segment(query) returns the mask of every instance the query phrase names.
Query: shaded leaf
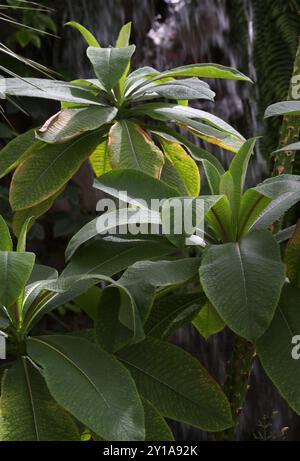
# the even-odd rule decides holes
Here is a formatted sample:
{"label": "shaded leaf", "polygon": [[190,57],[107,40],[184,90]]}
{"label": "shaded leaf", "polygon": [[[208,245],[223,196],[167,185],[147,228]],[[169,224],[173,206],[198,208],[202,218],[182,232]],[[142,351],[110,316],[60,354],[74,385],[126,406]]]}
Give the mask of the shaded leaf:
{"label": "shaded leaf", "polygon": [[105,439],[113,441],[143,440],[145,436],[144,423],[144,414],[142,405],[133,381],[126,369],[111,355],[102,350],[97,346],[79,337],[53,335],[31,338],[27,342],[29,355],[42,367],[44,376],[50,392],[57,402],[93,431]]}
{"label": "shaded leaf", "polygon": [[51,396],[41,375],[25,357],[18,359],[6,373],[2,386],[1,403],[0,432],[0,441],[74,441],[80,439],[79,433],[75,423],[70,416],[63,408],[59,406]]}
{"label": "shaded leaf", "polygon": [[55,145],[45,144],[40,144],[32,148],[30,156],[18,167],[13,177],[10,192],[10,201],[11,205],[14,210],[22,210],[38,204],[44,201],[52,196],[65,185],[68,180],[74,175],[84,161],[94,150],[96,146],[100,142],[101,136],[99,132],[92,132],[75,139],[62,144]]}
{"label": "shaded leaf", "polygon": [[211,303],[207,302],[203,307],[196,315],[193,319],[193,325],[200,334],[207,340],[211,336],[223,330],[225,326],[224,322],[214,308]]}
{"label": "shaded leaf", "polygon": [[221,317],[233,331],[251,341],[258,339],[268,327],[272,319],[279,300],[281,290],[285,277],[284,265],[281,261],[279,247],[272,234],[267,231],[255,231],[244,237],[238,242],[210,246],[205,250],[200,268],[200,279],[205,293]]}
{"label": "shaded leaf", "polygon": [[264,369],[283,397],[297,414],[300,414],[300,395],[299,391],[300,369],[299,365],[292,355],[293,349],[297,347],[297,342],[293,342],[293,337],[299,335],[300,329],[300,312],[299,308],[300,302],[300,289],[287,283],[282,290],[281,299],[273,320],[269,328],[256,344],[258,355]]}
{"label": "shaded leaf", "polygon": [[152,403],[163,416],[183,422],[208,431],[219,431],[232,425],[231,413],[229,404],[221,389],[198,361],[180,348],[154,338],[149,338],[134,346],[122,350],[118,355],[120,359],[129,369],[136,382],[140,394]]}

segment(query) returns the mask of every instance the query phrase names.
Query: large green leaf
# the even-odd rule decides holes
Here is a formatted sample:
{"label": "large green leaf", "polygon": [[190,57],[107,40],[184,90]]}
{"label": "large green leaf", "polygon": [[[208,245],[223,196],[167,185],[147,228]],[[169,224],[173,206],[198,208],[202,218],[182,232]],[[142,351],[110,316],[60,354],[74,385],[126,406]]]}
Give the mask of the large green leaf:
{"label": "large green leaf", "polygon": [[218,245],[212,245],[205,250],[200,269],[200,280],[208,298],[222,318],[234,332],[252,341],[256,340],[265,332],[271,321],[280,297],[280,293],[285,277],[284,265],[281,261],[279,246],[269,231],[255,231],[244,237],[240,241]]}
{"label": "large green leaf", "polygon": [[0,251],[12,251],[13,249],[13,245],[9,229],[5,221],[1,215],[0,216]]}
{"label": "large green leaf", "polygon": [[277,220],[291,207],[300,200],[300,181],[298,176],[282,175],[282,177],[277,177],[268,179],[251,190],[258,192],[264,196],[272,199],[259,214],[254,217],[249,228],[252,229],[262,229],[266,228]]}
{"label": "large green leaf", "polygon": [[146,98],[150,96],[155,98],[159,97],[163,97],[168,99],[185,100],[201,99],[214,100],[215,93],[211,90],[207,84],[203,82],[196,78],[189,79],[184,79],[177,81],[173,81],[164,83],[156,84],[156,82],[151,83],[147,86],[144,87],[139,91],[133,93],[133,100],[140,100]]}
{"label": "large green leaf", "polygon": [[[145,173],[136,170],[128,169],[118,169],[110,172],[95,180],[94,183],[94,187],[114,197],[119,198],[128,203],[135,200],[139,203],[139,199],[145,200],[150,208],[151,200],[156,199],[161,200],[174,197],[179,196],[179,192],[162,181],[152,177]],[[127,195],[121,194],[122,191],[126,191]]]}
{"label": "large green leaf", "polygon": [[134,383],[130,375],[114,357],[88,341],[78,337],[53,335],[32,338],[27,341],[29,356],[42,367],[44,376],[51,394],[59,404],[94,432],[105,439],[113,441],[143,440],[145,436],[144,421],[144,411]]}
{"label": "large green leaf", "polygon": [[67,276],[81,274],[101,274],[111,276],[125,269],[139,260],[156,258],[165,256],[175,251],[174,247],[166,241],[142,241],[133,242],[127,241],[113,242],[101,240],[93,242],[89,245],[79,250],[62,273],[63,276]]}
{"label": "large green leaf", "polygon": [[143,73],[144,81],[138,85],[139,89],[149,82],[146,81],[150,79],[151,83],[164,78],[175,77],[195,77],[218,78],[223,78],[236,80],[251,81],[250,79],[236,69],[216,64],[210,63],[205,64],[195,64],[187,65],[175,68],[158,73],[155,69],[149,69],[148,73],[146,72]]}
{"label": "large green leaf", "polygon": [[199,137],[200,137],[209,142],[224,148],[235,152],[239,150],[243,144],[245,140],[234,128],[219,118],[205,111],[189,107],[167,103],[148,103],[134,108],[128,113],[134,116],[139,115],[146,115],[156,120],[168,122],[172,121],[188,129]]}
{"label": "large green leaf", "polygon": [[7,174],[19,164],[26,156],[29,149],[35,142],[35,130],[30,130],[12,139],[0,152],[0,178],[4,177]]}
{"label": "large green leaf", "polygon": [[154,143],[144,130],[132,122],[123,120],[116,123],[111,129],[109,135],[109,155],[110,163],[113,168],[131,168],[139,170],[158,178],[160,177],[161,172],[164,161],[163,155],[159,148]]}
{"label": "large green leaf", "polygon": [[135,46],[131,44],[131,46],[119,48],[105,48],[89,47],[87,50],[87,55],[93,66],[95,73],[101,84],[108,91],[112,89],[118,83],[125,71],[135,50]]}
{"label": "large green leaf", "polygon": [[299,361],[295,360],[292,355],[293,349],[297,347],[297,343],[293,340],[294,336],[298,336],[300,332],[300,312],[299,308],[300,302],[300,289],[287,283],[283,288],[280,302],[273,320],[269,328],[257,343],[257,353],[266,372],[281,394],[287,401],[292,409],[298,414],[300,414],[300,394],[299,390],[300,372]]}
{"label": "large green leaf", "polygon": [[2,384],[1,403],[0,430],[0,441],[70,441],[80,440],[80,436],[75,422],[63,408],[59,406],[51,396],[41,375],[26,357],[22,357],[15,362],[11,368],[7,371]]}
{"label": "large green leaf", "polygon": [[33,206],[51,197],[66,184],[66,183],[75,173],[84,161],[93,151],[101,138],[101,134],[97,132],[91,132],[83,135],[75,139],[62,144],[54,145],[44,144],[40,143],[33,147],[30,155],[17,169],[13,177],[10,192],[10,202],[12,207],[15,211],[25,209]]}
{"label": "large green leaf", "polygon": [[[103,237],[110,237],[112,233],[115,238],[127,236],[128,230],[128,226],[131,226],[131,231],[135,225],[139,234],[141,226],[147,225],[147,231],[150,224],[157,226],[161,223],[159,212],[151,212],[147,209],[132,208],[128,209],[125,208],[123,213],[112,211],[104,214],[88,223],[73,236],[68,245],[66,251],[66,260],[70,259],[80,246],[89,240],[99,235]],[[119,225],[123,232],[119,235],[116,229]],[[121,228],[126,227],[127,231]]]}
{"label": "large green leaf", "polygon": [[[149,222],[149,214],[148,209],[145,210],[145,206],[139,200],[143,200],[150,206],[152,199],[161,200],[165,198],[175,197],[179,195],[178,191],[170,187],[162,181],[157,180],[149,175],[136,170],[124,169],[114,170],[106,174],[95,180],[93,186],[112,196],[119,198],[123,201],[128,203],[133,202],[141,204],[141,211],[145,211],[145,222]],[[97,218],[87,224],[74,235],[70,241],[66,250],[66,260],[70,259],[80,246],[84,243],[98,235],[100,228]],[[128,223],[128,219],[139,210],[132,209],[128,211],[128,216],[127,220],[124,224]],[[143,217],[140,213],[137,217],[142,222]],[[108,228],[108,224],[106,224],[106,231]],[[114,223],[111,228],[115,228]],[[126,196],[123,194],[126,190]]]}
{"label": "large green leaf", "polygon": [[[98,343],[106,350],[110,352],[115,352],[134,340],[141,339],[141,330],[138,338],[135,332],[136,338],[132,338],[132,332],[139,331],[139,326],[133,323],[139,321],[143,324],[147,318],[158,288],[163,289],[174,287],[184,284],[197,274],[199,264],[199,260],[195,258],[187,258],[183,260],[163,261],[152,262],[150,261],[139,262],[129,267],[129,268],[118,281],[116,285],[117,290],[110,287],[104,290],[99,307],[96,323],[96,335]],[[130,299],[139,316],[132,316],[132,307],[128,304]],[[130,294],[130,298],[124,295],[126,292]]]}
{"label": "large green leaf", "polygon": [[50,143],[61,143],[73,138],[87,131],[91,131],[101,127],[105,124],[111,122],[115,117],[117,113],[117,108],[112,106],[94,106],[96,107],[74,108],[65,108],[50,118],[37,132],[38,139]]}
{"label": "large green leaf", "polygon": [[154,338],[149,338],[134,346],[122,350],[118,355],[120,359],[129,369],[136,382],[140,394],[154,405],[163,416],[183,422],[208,431],[219,431],[232,425],[231,413],[229,404],[221,389],[197,360],[180,348]]}
{"label": "large green leaf", "polygon": [[6,307],[10,306],[17,301],[18,297],[25,285],[32,271],[35,259],[35,255],[32,253],[23,253],[0,251],[0,303]]}
{"label": "large green leaf", "polygon": [[83,104],[102,105],[96,96],[94,96],[94,89],[87,85],[79,85],[75,83],[70,83],[61,81],[33,78],[20,79],[18,78],[5,78],[5,95],[11,96],[34,97],[54,100],[71,102]]}
{"label": "large green leaf", "polygon": [[281,102],[275,103],[269,106],[266,110],[264,116],[266,118],[274,116],[285,115],[289,115],[293,114],[295,115],[300,114],[300,101],[283,101]]}

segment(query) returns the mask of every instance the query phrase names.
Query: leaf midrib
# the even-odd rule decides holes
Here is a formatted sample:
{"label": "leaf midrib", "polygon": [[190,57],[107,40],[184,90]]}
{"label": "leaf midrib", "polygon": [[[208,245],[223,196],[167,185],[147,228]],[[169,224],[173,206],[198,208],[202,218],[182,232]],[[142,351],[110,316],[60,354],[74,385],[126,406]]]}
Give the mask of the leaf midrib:
{"label": "leaf midrib", "polygon": [[68,362],[74,367],[74,369],[84,376],[84,377],[91,385],[95,390],[96,392],[101,398],[108,408],[110,408],[110,406],[103,395],[97,387],[96,385],[82,369],[70,358],[66,355],[59,349],[48,343],[36,338],[31,338],[31,341],[36,341],[53,350],[59,355],[60,355]]}

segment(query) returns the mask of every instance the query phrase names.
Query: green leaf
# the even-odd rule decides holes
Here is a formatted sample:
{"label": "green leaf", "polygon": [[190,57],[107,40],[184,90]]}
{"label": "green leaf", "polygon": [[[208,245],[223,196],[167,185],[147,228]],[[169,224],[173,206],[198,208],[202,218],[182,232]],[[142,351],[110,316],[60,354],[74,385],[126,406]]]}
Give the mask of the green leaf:
{"label": "green leaf", "polygon": [[154,338],[147,338],[146,340],[134,346],[122,350],[118,355],[120,359],[129,369],[136,382],[140,394],[152,403],[163,416],[195,426],[208,431],[219,431],[232,425],[230,406],[220,387],[210,376],[202,365],[190,355],[181,349],[175,346]]}
{"label": "green leaf", "polygon": [[12,96],[29,97],[33,97],[78,103],[83,104],[102,105],[98,98],[94,96],[94,89],[87,85],[82,85],[49,79],[28,78],[24,79],[14,78],[5,78],[5,95]]}
{"label": "green leaf", "polygon": [[102,350],[97,346],[79,337],[53,335],[31,338],[27,342],[29,356],[42,367],[44,376],[50,392],[57,402],[82,423],[104,439],[115,441],[143,440],[145,436],[144,421],[144,411],[134,383],[126,369],[111,355]]}
{"label": "green leaf", "polygon": [[[262,229],[266,228],[277,220],[292,206],[300,200],[300,182],[297,176],[283,175],[280,177],[270,178],[249,191],[255,191],[272,200],[259,200],[259,204],[265,203],[265,207],[257,214],[255,209],[255,215],[247,213],[249,217],[248,222],[248,229]],[[246,193],[251,194],[248,190]]]}
{"label": "green leaf", "polygon": [[266,118],[274,116],[285,115],[290,115],[294,114],[295,115],[300,114],[300,101],[283,101],[270,105],[266,110],[264,116]]}
{"label": "green leaf", "polygon": [[[154,72],[150,70],[149,73],[143,76],[146,77],[152,82],[165,78],[174,77],[190,77],[221,78],[237,80],[241,80],[251,82],[251,80],[243,74],[237,70],[233,68],[227,67],[220,65],[210,63],[206,64],[195,64],[187,65],[175,68],[161,72],[157,75],[157,71]],[[142,82],[139,86],[139,88],[146,84]]]}
{"label": "green leaf", "polygon": [[219,118],[207,112],[198,109],[167,103],[158,102],[156,103],[148,103],[135,107],[129,111],[129,115],[137,116],[146,115],[156,120],[167,122],[173,122],[187,129],[197,136],[211,143],[235,152],[239,150],[243,144],[245,140],[234,128]]}
{"label": "green leaf", "polygon": [[0,152],[0,179],[6,175],[20,163],[26,156],[28,151],[35,141],[35,130],[30,130],[20,135],[19,135],[10,141]]}
{"label": "green leaf", "polygon": [[66,108],[54,115],[37,131],[37,138],[48,143],[61,143],[73,138],[87,131],[95,130],[103,125],[112,121],[115,117],[117,113],[117,107],[107,106],[95,106],[97,107],[73,108]]}
{"label": "green leaf", "polygon": [[34,218],[30,217],[24,223],[20,231],[20,234],[18,239],[17,248],[17,252],[25,252],[26,250],[26,243],[27,233],[31,223],[32,222]]}
{"label": "green leaf", "polygon": [[269,231],[255,231],[244,237],[238,242],[228,243],[220,245],[212,245],[205,250],[200,268],[200,279],[205,293],[221,317],[234,332],[251,341],[258,339],[266,330],[272,319],[279,300],[281,288],[284,282],[285,276],[284,264],[281,262],[279,246]]}
{"label": "green leaf", "polygon": [[247,234],[251,226],[257,217],[261,215],[261,214],[272,200],[271,198],[261,194],[261,193],[253,189],[248,189],[243,195],[241,199],[238,224],[239,237]]}
{"label": "green leaf", "polygon": [[91,46],[100,48],[100,44],[90,31],[83,26],[77,22],[73,21],[71,21],[64,24],[67,26],[71,26],[78,30],[82,35],[90,47]]}
{"label": "green leaf", "polygon": [[[168,198],[179,196],[179,192],[162,181],[152,177],[148,174],[132,169],[119,169],[110,172],[95,180],[94,183],[94,187],[117,198],[120,196],[122,200],[129,203],[135,199],[140,199],[146,201],[148,206],[151,207],[151,200],[154,199],[162,200]],[[127,191],[127,197],[119,194],[123,191]]]}
{"label": "green leaf", "polygon": [[101,136],[98,132],[92,132],[83,135],[80,137],[62,144],[55,145],[45,144],[39,144],[32,148],[30,156],[18,167],[13,177],[10,192],[10,202],[13,210],[22,210],[38,204],[44,201],[52,196],[65,185],[68,180],[74,175],[84,161],[94,150],[96,146],[100,142]]}
{"label": "green leaf", "polygon": [[131,28],[132,24],[133,23],[129,22],[123,26],[122,27],[120,30],[116,43],[116,47],[118,48],[127,47],[129,46],[129,42],[131,33]]}
{"label": "green leaf", "polygon": [[212,228],[218,240],[223,242],[234,241],[235,237],[234,229],[232,219],[232,212],[230,204],[227,196],[217,196],[221,197],[207,213],[205,217],[206,220]]}
{"label": "green leaf", "polygon": [[28,225],[28,231],[34,223],[34,219],[35,220],[47,212],[52,206],[57,197],[64,191],[64,187],[50,197],[44,201],[32,207],[21,210],[14,213],[12,225],[14,233],[17,237],[19,236],[23,225],[28,219],[33,218]]}
{"label": "green leaf", "polygon": [[[120,31],[116,43],[116,47],[119,48],[128,47],[129,45],[130,38],[131,34],[131,28],[132,24],[133,23],[129,22],[123,26]],[[124,88],[127,75],[128,75],[130,68],[130,61],[129,61],[125,70],[119,82],[121,93],[123,93]]]}
{"label": "green leaf", "polygon": [[[109,352],[114,352],[120,349],[132,341],[132,333],[137,327],[132,324],[132,309],[128,304],[129,298],[125,294],[124,289],[130,294],[131,301],[138,313],[138,318],[142,324],[146,320],[154,300],[157,288],[164,288],[175,287],[183,284],[190,280],[197,272],[200,260],[192,258],[187,258],[183,260],[165,261],[152,262],[150,261],[138,262],[131,266],[123,275],[116,284],[117,289],[110,287],[104,290],[98,310],[98,314],[96,322],[96,337],[98,342],[103,348]],[[123,290],[119,290],[121,286]],[[129,315],[128,319],[125,317]]]}
{"label": "green leaf", "polygon": [[172,335],[178,328],[182,326],[181,322],[186,323],[192,320],[200,309],[203,301],[203,296],[198,293],[187,293],[183,294],[177,294],[162,298],[155,301],[145,325],[145,331],[147,336],[158,337],[156,338],[166,339]]}
{"label": "green leaf", "polygon": [[257,343],[257,353],[264,369],[283,397],[297,414],[300,414],[300,395],[299,390],[300,370],[299,365],[292,355],[293,349],[297,347],[295,342],[293,342],[293,337],[299,335],[300,329],[300,312],[299,308],[300,302],[300,289],[292,285],[286,284],[282,291],[281,299],[273,320],[269,328]]}
{"label": "green leaf", "polygon": [[142,320],[145,321],[155,298],[155,292],[158,287],[165,288],[172,286],[179,286],[186,283],[197,274],[200,262],[200,258],[185,258],[170,261],[166,260],[152,261],[140,261],[129,267],[119,280],[118,284],[129,290],[138,308]]}
{"label": "green leaf", "polygon": [[89,160],[95,174],[98,177],[112,170],[109,160],[108,151],[108,138],[106,137],[98,144],[92,154],[90,155]]}
{"label": "green leaf", "polygon": [[35,257],[34,253],[23,253],[0,251],[0,271],[1,275],[0,280],[0,304],[4,305],[7,308],[13,304],[17,300],[29,277],[33,268]]}
{"label": "green leaf", "polygon": [[131,44],[131,46],[119,48],[103,48],[89,47],[87,50],[87,55],[93,66],[96,76],[103,87],[108,91],[112,89],[118,83],[125,71],[135,50],[135,46]]}
{"label": "green leaf", "polygon": [[[200,176],[198,167],[194,160],[187,154],[183,147],[180,146],[180,144],[169,142],[160,138],[164,153],[171,164],[171,168],[173,168],[179,175],[182,180],[187,191],[187,195],[194,196],[198,196],[200,192]],[[163,181],[166,176],[163,169]],[[173,185],[170,183],[171,187]],[[165,180],[167,183],[169,182]]]}
{"label": "green leaf", "polygon": [[109,135],[109,155],[110,163],[113,168],[133,168],[149,174],[159,179],[164,161],[163,153],[160,150],[154,143],[144,130],[132,122],[123,120],[124,121],[117,122],[111,129]]}
{"label": "green leaf", "polygon": [[287,273],[289,278],[291,282],[300,288],[300,220],[298,222],[292,236],[289,241],[286,247],[285,256],[285,261],[287,265]]}
{"label": "green leaf", "polygon": [[0,251],[12,251],[13,249],[13,244],[8,226],[2,216],[0,214]]}
{"label": "green leaf", "polygon": [[193,319],[193,325],[200,334],[207,340],[211,336],[223,330],[225,326],[224,322],[210,302],[207,302],[203,307],[197,314]]}
{"label": "green leaf", "polygon": [[230,164],[229,171],[233,180],[233,195],[231,203],[232,207],[235,224],[237,227],[238,214],[239,216],[240,203],[243,191],[248,164],[254,148],[256,142],[256,138],[247,140],[239,151],[234,157]]}
{"label": "green leaf", "polygon": [[215,195],[219,194],[220,180],[221,176],[217,168],[207,160],[206,159],[202,159],[200,160],[201,162],[203,167],[204,173],[206,177],[211,193]]}
{"label": "green leaf", "polygon": [[213,101],[215,94],[204,81],[203,82],[196,78],[189,79],[184,79],[177,81],[173,81],[165,83],[155,84],[155,82],[151,83],[140,90],[133,93],[132,99],[137,100],[141,100],[149,98],[154,98],[163,97],[167,99],[185,100],[204,99]]}
{"label": "green leaf", "polygon": [[76,298],[74,299],[74,303],[81,309],[85,312],[86,312],[89,317],[94,320],[96,319],[98,308],[102,293],[102,289],[95,286],[91,286],[85,293],[83,293]]}
{"label": "green leaf", "polygon": [[164,419],[155,407],[147,400],[143,398],[142,403],[144,408],[145,416],[146,441],[175,441],[171,430],[168,425]]}
{"label": "green leaf", "polygon": [[300,150],[300,142],[297,142],[290,144],[280,148],[274,151],[273,150],[273,154],[279,152],[287,151]]}
{"label": "green leaf", "polygon": [[143,241],[133,242],[127,241],[113,242],[100,240],[93,242],[89,245],[79,250],[64,270],[62,276],[68,276],[80,274],[100,274],[110,276],[114,275],[130,266],[140,260],[163,257],[175,251],[175,248],[166,241]]}
{"label": "green leaf", "polygon": [[71,441],[80,440],[79,433],[75,423],[68,413],[56,403],[49,393],[46,385],[40,373],[32,365],[27,358],[23,357],[15,362],[11,368],[7,371],[2,384],[0,425],[0,441]]}
{"label": "green leaf", "polygon": [[[134,327],[129,328],[133,318],[126,305],[128,305],[128,299],[121,290],[119,290],[114,287],[109,287],[104,289],[99,303],[95,320],[95,336],[97,344],[109,353],[113,353],[127,345],[132,343]],[[141,340],[145,338],[144,331],[138,340]],[[130,317],[126,318],[129,312]]]}

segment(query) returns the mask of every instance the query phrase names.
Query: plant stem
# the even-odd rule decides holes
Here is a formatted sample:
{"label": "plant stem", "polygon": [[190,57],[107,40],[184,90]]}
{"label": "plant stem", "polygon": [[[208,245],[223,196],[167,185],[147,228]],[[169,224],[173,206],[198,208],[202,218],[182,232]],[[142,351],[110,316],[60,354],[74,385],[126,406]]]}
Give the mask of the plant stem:
{"label": "plant stem", "polygon": [[249,386],[248,382],[252,367],[253,360],[255,356],[255,349],[253,344],[237,335],[235,337],[235,341],[231,357],[228,364],[227,373],[227,377],[224,386],[224,391],[229,401],[231,406],[234,424],[231,428],[220,433],[215,434],[217,440],[234,440],[239,418],[242,412],[243,406]]}
{"label": "plant stem", "polygon": [[[298,141],[300,132],[300,115],[286,115],[283,119],[280,135],[279,148]],[[276,176],[284,173],[287,174],[291,174],[295,157],[295,151],[283,151],[276,154],[274,163],[273,176]],[[294,63],[293,73],[288,92],[287,100],[299,100],[299,92],[296,91],[295,86],[300,83],[300,38]]]}

